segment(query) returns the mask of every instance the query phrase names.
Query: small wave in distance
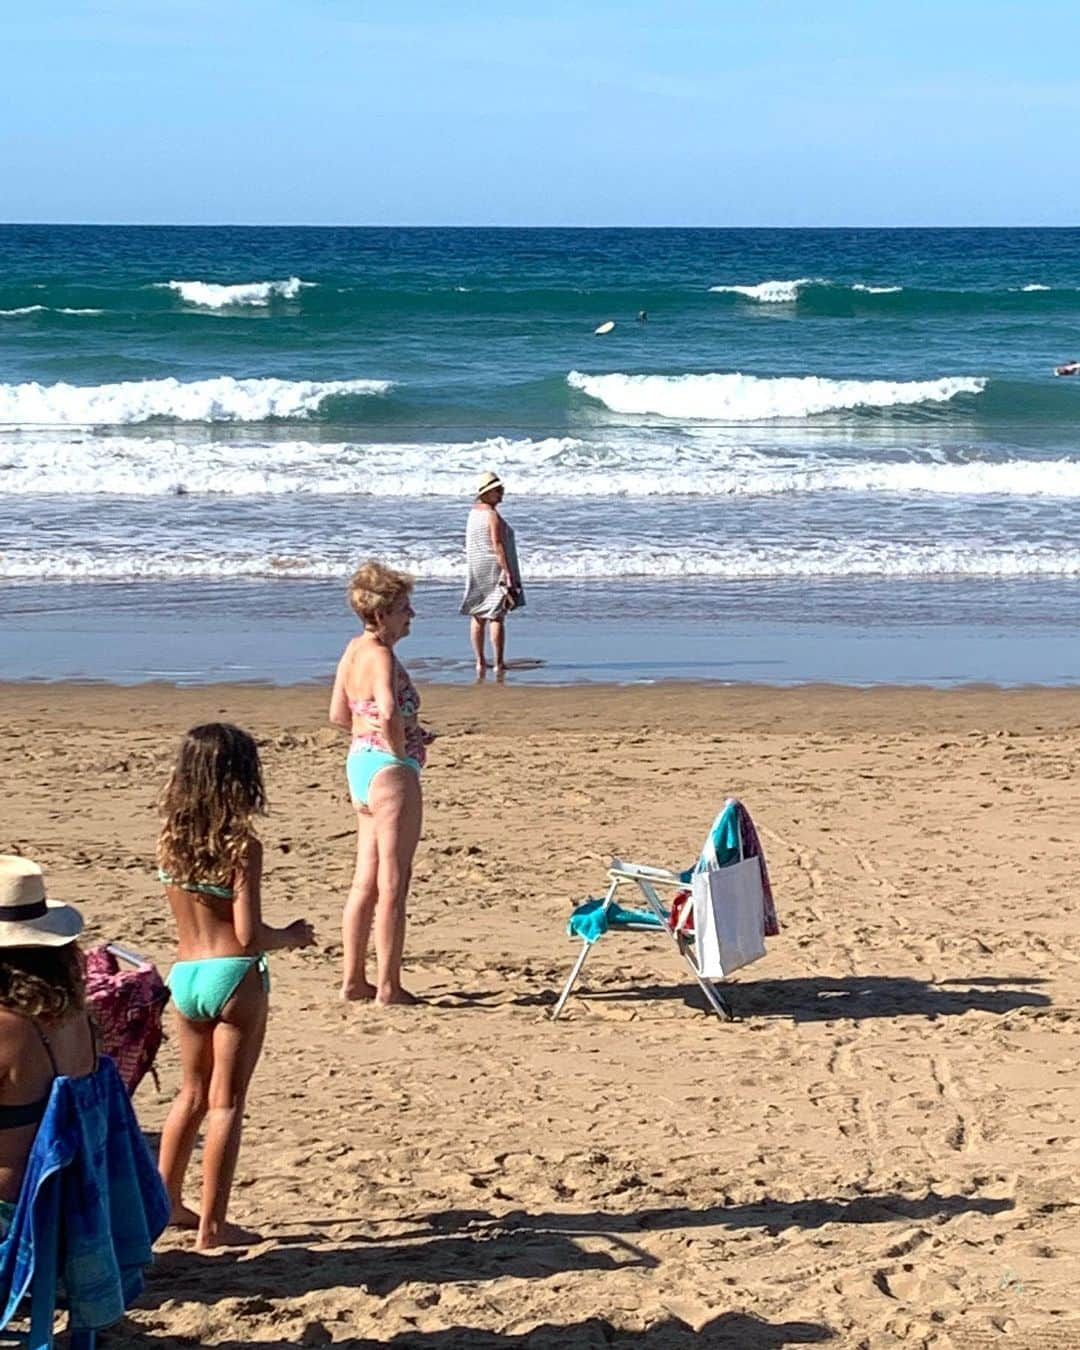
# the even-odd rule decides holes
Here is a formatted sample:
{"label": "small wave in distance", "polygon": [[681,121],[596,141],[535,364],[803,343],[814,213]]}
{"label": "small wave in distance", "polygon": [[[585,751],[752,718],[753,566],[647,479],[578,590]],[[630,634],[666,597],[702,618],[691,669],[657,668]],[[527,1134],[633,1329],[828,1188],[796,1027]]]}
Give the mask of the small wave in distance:
{"label": "small wave in distance", "polygon": [[303,288],[312,287],[317,283],[305,282],[295,275],[283,280],[260,281],[245,283],[222,284],[198,280],[171,280],[163,285],[180,295],[186,304],[215,310],[234,307],[266,308],[274,298],[285,300],[294,300]]}

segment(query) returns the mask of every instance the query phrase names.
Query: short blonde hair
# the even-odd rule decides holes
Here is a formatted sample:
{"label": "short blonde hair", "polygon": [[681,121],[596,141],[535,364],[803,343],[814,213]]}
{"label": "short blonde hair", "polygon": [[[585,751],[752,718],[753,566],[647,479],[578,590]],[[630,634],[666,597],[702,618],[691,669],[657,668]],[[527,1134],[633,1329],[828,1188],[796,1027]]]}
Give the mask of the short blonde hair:
{"label": "short blonde hair", "polygon": [[350,579],[347,592],[349,604],[365,625],[371,624],[394,607],[401,597],[411,594],[415,580],[412,575],[391,568],[375,559],[362,562]]}

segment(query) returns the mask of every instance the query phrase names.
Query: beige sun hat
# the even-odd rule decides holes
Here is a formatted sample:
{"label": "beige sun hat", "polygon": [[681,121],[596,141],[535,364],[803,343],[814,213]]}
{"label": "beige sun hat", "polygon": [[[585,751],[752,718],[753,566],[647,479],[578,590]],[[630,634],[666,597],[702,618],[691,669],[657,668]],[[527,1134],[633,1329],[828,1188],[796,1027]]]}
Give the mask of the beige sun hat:
{"label": "beige sun hat", "polygon": [[47,899],[42,869],[30,859],[15,855],[0,855],[0,947],[48,947],[65,945],[73,941],[83,929],[84,922],[80,911],[65,902]]}
{"label": "beige sun hat", "polygon": [[477,497],[481,497],[492,490],[505,486],[498,474],[492,471],[487,471],[481,475],[478,482],[477,489]]}

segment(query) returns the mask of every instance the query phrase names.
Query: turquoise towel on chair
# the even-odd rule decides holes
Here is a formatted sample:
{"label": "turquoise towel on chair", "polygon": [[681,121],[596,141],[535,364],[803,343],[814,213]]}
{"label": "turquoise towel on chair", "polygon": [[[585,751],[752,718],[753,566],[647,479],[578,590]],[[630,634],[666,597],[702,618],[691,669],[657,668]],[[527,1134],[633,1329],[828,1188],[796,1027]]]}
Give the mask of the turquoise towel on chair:
{"label": "turquoise towel on chair", "polygon": [[568,922],[567,930],[569,935],[579,937],[590,944],[595,942],[607,932],[609,928],[637,924],[658,928],[663,926],[658,916],[649,910],[627,909],[612,902],[605,911],[603,900],[590,899],[574,909]]}
{"label": "turquoise towel on chair", "polygon": [[[733,798],[726,806],[714,824],[710,837],[714,843],[717,856],[717,865],[722,867],[738,861],[740,856],[739,802]],[[702,856],[694,866],[680,873],[680,879],[689,885],[694,873],[707,869]]]}

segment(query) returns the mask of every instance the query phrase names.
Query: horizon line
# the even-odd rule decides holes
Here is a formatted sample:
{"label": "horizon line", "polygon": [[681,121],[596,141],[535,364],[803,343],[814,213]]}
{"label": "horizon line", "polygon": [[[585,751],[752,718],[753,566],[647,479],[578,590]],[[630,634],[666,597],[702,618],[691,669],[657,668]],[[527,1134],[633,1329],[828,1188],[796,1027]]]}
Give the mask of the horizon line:
{"label": "horizon line", "polygon": [[757,224],[612,224],[398,223],[335,223],[216,221],[194,222],[96,220],[27,220],[0,220],[0,228],[203,229],[354,230],[456,230],[523,231],[557,230],[566,231],[780,231],[789,232],[812,231],[917,231],[940,230],[1079,230],[1080,224],[1047,224],[1025,223],[997,224],[825,224],[779,225]]}

